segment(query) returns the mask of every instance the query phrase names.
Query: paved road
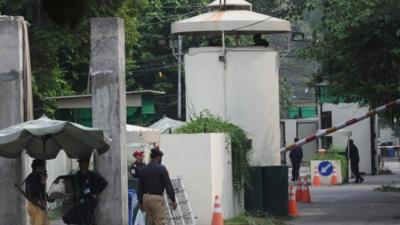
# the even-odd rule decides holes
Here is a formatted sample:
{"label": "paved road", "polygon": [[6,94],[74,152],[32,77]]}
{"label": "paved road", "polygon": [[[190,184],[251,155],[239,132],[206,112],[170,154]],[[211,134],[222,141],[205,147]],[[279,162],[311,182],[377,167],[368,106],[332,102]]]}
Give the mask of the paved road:
{"label": "paved road", "polygon": [[323,225],[400,225],[400,193],[384,193],[373,190],[383,184],[387,184],[392,182],[397,185],[400,185],[400,164],[392,162],[389,167],[397,174],[382,176],[369,176],[365,177],[365,182],[361,184],[353,184],[330,187],[311,188],[312,199],[313,203],[309,204],[298,204],[299,217],[290,221],[289,224],[294,225],[310,225],[314,224]]}

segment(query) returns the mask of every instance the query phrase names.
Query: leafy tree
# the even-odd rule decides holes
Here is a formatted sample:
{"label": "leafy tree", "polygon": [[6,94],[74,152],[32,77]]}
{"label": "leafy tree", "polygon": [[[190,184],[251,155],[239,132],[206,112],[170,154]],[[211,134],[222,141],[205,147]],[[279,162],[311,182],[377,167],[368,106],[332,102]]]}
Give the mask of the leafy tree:
{"label": "leafy tree", "polygon": [[[0,0],[0,13],[8,15],[22,15],[31,23],[29,31],[31,46],[31,54],[34,85],[35,116],[39,116],[44,111],[51,114],[54,109],[54,105],[44,99],[47,97],[54,96],[86,93],[88,76],[90,51],[90,30],[89,17],[95,17],[118,16],[124,18],[126,27],[126,54],[127,90],[152,89],[166,91],[167,95],[156,98],[159,116],[165,114],[174,118],[176,114],[177,96],[176,88],[177,84],[176,60],[172,55],[171,50],[168,45],[170,40],[177,37],[172,37],[170,33],[170,24],[175,21],[198,14],[207,10],[205,6],[210,0],[117,0],[113,1],[105,0],[58,0],[56,5],[54,0],[27,1],[23,0]],[[256,11],[268,10],[283,14],[291,12],[300,12],[299,7],[304,0],[287,0],[288,4],[282,4],[275,1],[267,6],[263,0],[252,0]],[[191,37],[185,37],[186,45],[191,43]],[[284,6],[285,11],[274,9]],[[299,13],[289,13],[290,17]]]}
{"label": "leafy tree", "polygon": [[281,76],[280,75],[279,82],[279,93],[280,113],[280,118],[282,119],[286,117],[285,113],[289,111],[288,110],[294,106],[294,105],[291,99],[292,95],[292,90],[290,86],[289,86],[285,77]]}
{"label": "leafy tree", "polygon": [[257,11],[264,13],[270,14],[276,17],[292,20],[296,20],[302,18],[304,9],[306,9],[307,4],[309,0],[271,0],[267,1],[263,0],[252,0],[248,2],[250,2],[253,4],[253,8]]}
{"label": "leafy tree", "polygon": [[[124,18],[126,27],[126,38],[128,71],[133,68],[130,66],[134,60],[133,49],[135,43],[138,42],[140,36],[137,30],[139,25],[138,15],[146,4],[146,0],[122,0],[110,1],[102,0],[66,1],[68,0],[57,1],[58,5],[48,0],[38,1],[23,1],[16,0],[12,1],[0,0],[0,13],[7,15],[22,15],[30,23],[29,32],[33,80],[33,88],[35,111],[35,116],[38,117],[44,112],[51,114],[55,107],[45,99],[47,97],[80,93],[86,93],[89,68],[90,46],[90,17],[97,17],[118,16]],[[79,12],[73,11],[80,8]]]}
{"label": "leafy tree", "polygon": [[341,99],[347,102],[357,102],[372,108],[386,103],[391,100],[397,99],[400,95],[400,13],[400,2],[396,0],[370,0],[358,1],[336,0],[324,1],[312,0],[310,6],[322,14],[321,20],[313,30],[313,36],[304,55],[311,59],[316,59],[320,64],[320,71],[316,74],[312,83],[314,85],[325,80],[329,85],[329,92],[337,101]]}
{"label": "leafy tree", "polygon": [[[143,11],[140,17],[140,23],[139,28],[140,38],[133,48],[136,63],[133,70],[127,73],[127,79],[136,81],[135,85],[128,86],[129,90],[142,89],[154,89],[164,91],[168,94],[161,96],[156,99],[158,116],[160,117],[164,114],[176,119],[177,111],[177,59],[172,55],[172,51],[169,47],[169,41],[178,38],[171,36],[170,24],[174,22],[187,17],[194,16],[204,11],[204,7],[209,0],[148,0],[147,6]],[[182,80],[184,94],[184,80]]]}

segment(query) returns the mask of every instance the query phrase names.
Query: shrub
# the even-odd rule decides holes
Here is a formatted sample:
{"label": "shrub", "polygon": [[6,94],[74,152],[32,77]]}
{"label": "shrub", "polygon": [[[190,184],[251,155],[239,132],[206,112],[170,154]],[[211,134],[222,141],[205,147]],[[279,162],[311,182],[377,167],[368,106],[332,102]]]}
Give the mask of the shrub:
{"label": "shrub", "polygon": [[176,130],[175,133],[183,133],[187,134],[200,133],[227,133],[228,137],[226,141],[227,143],[227,150],[229,150],[229,140],[231,143],[232,169],[233,181],[233,186],[236,196],[240,195],[241,190],[242,190],[250,184],[248,178],[250,166],[248,160],[248,153],[250,150],[250,146],[247,139],[246,132],[238,126],[223,120],[222,119],[207,112],[203,112],[198,115],[195,115],[192,121],[181,127]]}

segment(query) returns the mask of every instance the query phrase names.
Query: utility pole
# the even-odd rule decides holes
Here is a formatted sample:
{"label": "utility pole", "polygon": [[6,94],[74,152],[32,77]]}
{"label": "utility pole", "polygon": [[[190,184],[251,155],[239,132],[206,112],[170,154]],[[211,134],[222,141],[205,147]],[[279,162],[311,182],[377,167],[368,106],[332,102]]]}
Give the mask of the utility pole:
{"label": "utility pole", "polygon": [[178,83],[177,98],[177,102],[178,110],[177,114],[178,119],[181,119],[182,117],[182,86],[181,82],[182,72],[182,35],[179,35],[178,38]]}
{"label": "utility pole", "polygon": [[173,55],[178,61],[178,72],[177,77],[178,75],[177,88],[177,116],[180,120],[182,117],[182,60],[183,55],[182,46],[183,37],[182,35],[178,35],[178,40],[176,40],[170,41],[170,47],[172,50]]}

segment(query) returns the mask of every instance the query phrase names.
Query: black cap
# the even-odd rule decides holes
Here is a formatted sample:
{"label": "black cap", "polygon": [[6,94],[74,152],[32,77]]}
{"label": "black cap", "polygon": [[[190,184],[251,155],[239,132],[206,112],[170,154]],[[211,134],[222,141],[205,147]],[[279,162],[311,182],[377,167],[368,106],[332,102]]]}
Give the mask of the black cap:
{"label": "black cap", "polygon": [[33,169],[37,168],[41,166],[45,166],[45,160],[39,159],[34,159],[31,165],[32,169]]}
{"label": "black cap", "polygon": [[155,157],[156,156],[163,156],[164,155],[162,151],[157,147],[156,147],[152,149],[151,150],[151,156]]}

